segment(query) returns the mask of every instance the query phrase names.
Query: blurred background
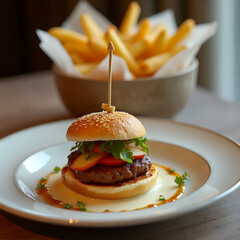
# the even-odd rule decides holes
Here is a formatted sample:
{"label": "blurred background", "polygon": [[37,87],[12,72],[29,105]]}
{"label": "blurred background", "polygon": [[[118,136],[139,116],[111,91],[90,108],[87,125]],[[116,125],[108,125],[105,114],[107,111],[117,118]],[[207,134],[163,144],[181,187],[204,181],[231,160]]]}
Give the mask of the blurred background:
{"label": "blurred background", "polygon": [[[156,13],[170,8],[174,11],[178,25],[183,22],[186,18],[193,18],[197,24],[214,21],[217,21],[219,25],[216,35],[203,45],[198,55],[200,64],[198,84],[209,89],[222,99],[229,101],[240,102],[240,81],[239,77],[240,69],[240,54],[239,50],[240,34],[239,29],[240,17],[238,13],[240,12],[240,0],[235,0],[138,0],[142,10],[141,19]],[[0,58],[0,80],[4,77],[50,69],[51,62],[38,46],[39,41],[35,33],[36,28],[47,30],[51,27],[56,26],[60,26],[71,12],[79,0],[0,0],[0,20],[2,23],[0,47],[1,51]],[[111,0],[88,0],[92,5],[109,19],[113,23],[118,26],[131,0],[123,0],[119,1]]]}

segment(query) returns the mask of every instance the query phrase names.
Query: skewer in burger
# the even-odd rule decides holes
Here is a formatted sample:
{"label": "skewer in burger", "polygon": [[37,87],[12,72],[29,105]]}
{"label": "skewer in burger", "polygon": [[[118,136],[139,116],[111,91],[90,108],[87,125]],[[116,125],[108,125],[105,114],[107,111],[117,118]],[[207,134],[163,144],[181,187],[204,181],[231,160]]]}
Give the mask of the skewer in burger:
{"label": "skewer in burger", "polygon": [[121,199],[136,196],[147,192],[156,184],[158,176],[157,168],[152,164],[148,156],[148,148],[145,136],[146,132],[144,127],[139,120],[132,115],[124,112],[113,112],[101,111],[103,112],[92,113],[81,117],[74,121],[68,129],[66,134],[67,140],[75,141],[75,146],[70,150],[72,151],[68,157],[68,163],[62,170],[62,181],[67,187],[76,192],[89,197],[104,199]]}

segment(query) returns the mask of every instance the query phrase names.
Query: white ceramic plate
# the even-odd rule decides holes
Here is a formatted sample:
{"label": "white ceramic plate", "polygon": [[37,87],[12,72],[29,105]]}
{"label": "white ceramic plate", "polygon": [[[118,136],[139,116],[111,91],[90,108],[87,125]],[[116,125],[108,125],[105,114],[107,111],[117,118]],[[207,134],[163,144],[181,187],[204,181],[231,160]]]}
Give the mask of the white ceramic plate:
{"label": "white ceramic plate", "polygon": [[94,213],[74,211],[56,208],[48,205],[38,199],[34,193],[34,189],[39,179],[51,171],[55,165],[60,166],[65,163],[70,144],[66,143],[65,136],[67,127],[71,124],[72,120],[55,122],[27,129],[16,133],[5,138],[0,141],[1,163],[1,170],[0,180],[1,184],[0,199],[0,208],[13,214],[26,218],[47,223],[72,226],[99,227],[127,226],[141,224],[168,219],[190,212],[205,206],[227,195],[240,186],[239,178],[240,174],[240,150],[239,145],[228,139],[216,133],[196,127],[169,121],[153,119],[140,118],[147,131],[147,138],[150,140],[151,152],[150,156],[153,162],[158,163],[175,168],[181,173],[186,170],[192,178],[186,183],[186,191],[182,198],[172,203],[162,205],[156,208],[150,208],[136,211],[124,212],[100,213]]}

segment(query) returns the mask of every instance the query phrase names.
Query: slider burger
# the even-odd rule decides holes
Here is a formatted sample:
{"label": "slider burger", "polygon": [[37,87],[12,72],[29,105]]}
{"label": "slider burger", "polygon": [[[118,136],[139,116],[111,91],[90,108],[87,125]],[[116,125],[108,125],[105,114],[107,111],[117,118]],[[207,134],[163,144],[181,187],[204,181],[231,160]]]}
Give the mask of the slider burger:
{"label": "slider burger", "polygon": [[103,112],[92,113],[81,117],[72,123],[68,129],[66,134],[67,140],[75,141],[75,146],[70,150],[72,151],[68,157],[68,163],[62,170],[62,182],[70,189],[76,192],[89,197],[104,199],[117,199],[126,198],[139,195],[148,191],[156,184],[158,176],[157,168],[153,165],[147,155],[148,151],[148,147],[146,144],[146,138],[142,138],[146,133],[145,129],[139,120],[127,113],[123,112],[113,112],[101,111]]}

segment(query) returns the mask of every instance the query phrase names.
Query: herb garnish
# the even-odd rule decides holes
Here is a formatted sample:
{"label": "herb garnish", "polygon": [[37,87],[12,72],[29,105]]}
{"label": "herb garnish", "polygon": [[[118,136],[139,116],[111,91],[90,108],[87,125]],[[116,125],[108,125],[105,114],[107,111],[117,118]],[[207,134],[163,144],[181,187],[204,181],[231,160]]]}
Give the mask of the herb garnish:
{"label": "herb garnish", "polygon": [[70,151],[72,151],[76,149],[79,149],[80,152],[84,154],[84,153],[88,152],[89,154],[86,159],[87,160],[91,157],[93,153],[92,151],[95,145],[95,142],[91,141],[87,141],[85,142],[75,142],[75,146],[70,149]]}
{"label": "herb garnish", "polygon": [[100,150],[101,148],[102,152],[107,152],[112,153],[115,159],[119,159],[119,158],[127,162],[132,163],[133,157],[133,156],[132,152],[128,151],[126,148],[126,147],[128,144],[128,142],[119,140],[112,140],[108,141],[102,142],[104,143],[100,145]]}
{"label": "herb garnish", "polygon": [[174,181],[175,181],[175,182],[180,188],[185,182],[185,180],[187,180],[191,177],[189,175],[185,170],[184,174],[181,175],[183,176],[177,176]]}
{"label": "herb garnish", "polygon": [[37,187],[39,189],[43,189],[47,186],[43,183],[40,183]]}
{"label": "herb garnish", "polygon": [[159,200],[164,201],[165,201],[165,197],[162,195],[160,195],[159,198]]}
{"label": "herb garnish", "polygon": [[58,173],[61,169],[61,168],[57,166],[53,169],[55,173]]}
{"label": "herb garnish", "polygon": [[74,206],[72,204],[67,203],[63,206],[65,207],[63,208],[70,209]]}
{"label": "herb garnish", "polygon": [[136,138],[131,141],[134,142],[135,142],[135,146],[140,146],[148,155],[149,153],[148,148],[150,147],[146,145],[147,139],[146,138],[138,137],[140,138]]}
{"label": "herb garnish", "polygon": [[48,179],[46,177],[42,177],[41,180],[46,181]]}
{"label": "herb garnish", "polygon": [[82,211],[87,211],[87,209],[84,203],[80,201],[77,201],[77,205],[81,210]]}
{"label": "herb garnish", "polygon": [[[140,137],[135,139],[124,141],[126,140],[118,140],[102,141],[101,145],[99,146],[102,152],[107,152],[111,153],[114,157],[116,159],[121,159],[127,162],[132,163],[133,158],[133,154],[125,147],[131,143],[135,143],[135,146],[140,146],[148,155],[148,147],[146,144],[147,139],[145,138]],[[89,153],[89,154],[86,159],[86,160],[90,158],[92,156],[92,152],[94,147],[96,143],[92,141],[93,142],[76,142],[74,147],[71,148],[70,151],[77,149],[82,153]]]}
{"label": "herb garnish", "polygon": [[168,169],[172,172],[176,172],[176,170],[172,168]]}

